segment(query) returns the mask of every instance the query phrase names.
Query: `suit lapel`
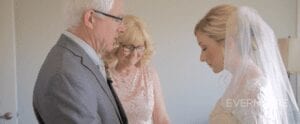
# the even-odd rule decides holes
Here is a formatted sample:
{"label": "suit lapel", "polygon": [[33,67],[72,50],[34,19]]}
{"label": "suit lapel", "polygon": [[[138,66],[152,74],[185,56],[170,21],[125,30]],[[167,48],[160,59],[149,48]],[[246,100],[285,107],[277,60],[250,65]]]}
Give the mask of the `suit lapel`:
{"label": "suit lapel", "polygon": [[60,38],[59,42],[58,44],[63,47],[70,50],[71,51],[76,55],[80,57],[81,57],[81,61],[82,65],[86,67],[86,68],[92,72],[92,73],[96,78],[100,86],[104,91],[113,105],[115,110],[116,111],[119,118],[122,122],[121,116],[119,112],[118,106],[110,88],[107,83],[107,82],[101,73],[98,67],[97,66],[91,59],[83,50],[79,45],[78,45],[71,39],[64,35],[63,34]]}

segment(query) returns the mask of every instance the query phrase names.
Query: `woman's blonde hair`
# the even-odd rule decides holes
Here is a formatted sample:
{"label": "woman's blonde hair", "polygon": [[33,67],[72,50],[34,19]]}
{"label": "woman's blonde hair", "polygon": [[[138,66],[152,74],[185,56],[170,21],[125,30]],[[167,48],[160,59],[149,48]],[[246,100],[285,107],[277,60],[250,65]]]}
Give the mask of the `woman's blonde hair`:
{"label": "woman's blonde hair", "polygon": [[[153,46],[152,40],[151,40],[149,35],[147,31],[146,30],[146,26],[144,22],[144,21],[137,17],[132,15],[125,15],[123,19],[123,23],[125,27],[125,31],[120,34],[117,39],[118,44],[131,44],[134,45],[142,43],[140,42],[144,43],[145,47],[144,54],[140,61],[137,64],[137,66],[141,67],[149,62],[152,56],[154,51]],[[117,55],[120,49],[121,50],[122,49],[121,45],[117,46],[107,58],[106,56],[106,62],[108,65],[109,66],[115,65],[117,62]]]}
{"label": "woman's blonde hair", "polygon": [[213,8],[205,15],[205,17],[200,20],[196,25],[194,29],[194,34],[196,35],[197,32],[201,32],[206,33],[209,37],[218,42],[224,42],[225,38],[226,30],[226,24],[231,14],[237,10],[237,7],[233,6],[234,5],[222,4],[224,5],[220,5]]}

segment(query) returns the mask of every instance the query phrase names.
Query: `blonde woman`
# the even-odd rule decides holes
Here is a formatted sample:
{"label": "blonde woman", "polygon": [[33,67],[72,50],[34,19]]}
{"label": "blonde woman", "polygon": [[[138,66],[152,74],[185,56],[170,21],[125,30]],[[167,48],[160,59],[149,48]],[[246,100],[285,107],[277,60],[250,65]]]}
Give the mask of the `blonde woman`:
{"label": "blonde woman", "polygon": [[202,50],[200,57],[200,60],[207,63],[212,69],[214,73],[218,73],[224,70],[228,71],[228,75],[231,79],[226,86],[227,87],[223,95],[216,104],[210,116],[210,123],[213,124],[293,124],[297,123],[293,115],[293,111],[298,112],[298,108],[292,91],[289,82],[286,71],[279,53],[275,36],[272,30],[264,21],[253,8],[246,7],[238,7],[230,5],[220,5],[211,9],[206,16],[199,21],[195,27],[194,32],[197,39],[198,43]]}
{"label": "blonde woman", "polygon": [[149,37],[145,29],[145,26],[142,20],[135,16],[128,15],[123,18],[123,23],[126,30],[117,37],[118,46],[106,59],[106,63],[108,63],[108,72],[113,82],[113,86],[116,91],[119,98],[124,108],[126,114],[128,118],[128,122],[131,124],[168,124],[169,122],[168,116],[166,111],[162,93],[159,78],[155,69],[148,64],[150,60],[153,53],[153,49],[152,42]]}

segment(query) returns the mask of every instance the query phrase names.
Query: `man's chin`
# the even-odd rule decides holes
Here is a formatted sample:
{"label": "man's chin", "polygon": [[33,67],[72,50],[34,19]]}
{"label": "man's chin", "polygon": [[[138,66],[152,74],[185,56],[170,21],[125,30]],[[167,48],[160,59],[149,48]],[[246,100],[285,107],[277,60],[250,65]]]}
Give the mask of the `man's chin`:
{"label": "man's chin", "polygon": [[109,47],[108,49],[104,49],[99,53],[103,56],[105,56],[110,54],[113,50],[112,48],[110,49]]}

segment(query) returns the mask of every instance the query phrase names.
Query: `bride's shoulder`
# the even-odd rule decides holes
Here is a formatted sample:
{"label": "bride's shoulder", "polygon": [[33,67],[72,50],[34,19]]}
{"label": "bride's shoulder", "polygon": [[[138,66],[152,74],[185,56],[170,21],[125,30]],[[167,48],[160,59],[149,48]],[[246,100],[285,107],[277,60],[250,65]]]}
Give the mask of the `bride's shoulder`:
{"label": "bride's shoulder", "polygon": [[262,87],[267,83],[267,79],[264,77],[258,77],[256,78],[248,79],[246,82],[246,86],[251,87]]}
{"label": "bride's shoulder", "polygon": [[247,80],[246,83],[247,85],[252,86],[256,86],[260,87],[263,86],[267,83],[267,79],[263,76],[259,76],[261,77],[252,78]]}
{"label": "bride's shoulder", "polygon": [[254,78],[246,81],[246,85],[245,86],[246,92],[249,92],[246,94],[258,95],[264,92],[264,90],[266,87],[268,83],[268,80],[264,77],[260,77],[258,78]]}

